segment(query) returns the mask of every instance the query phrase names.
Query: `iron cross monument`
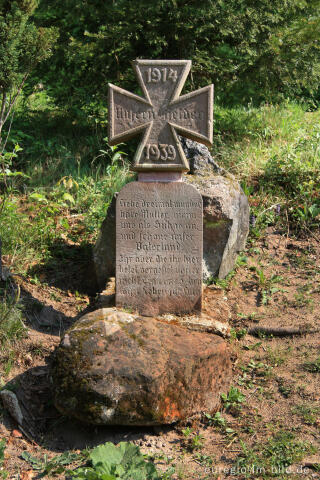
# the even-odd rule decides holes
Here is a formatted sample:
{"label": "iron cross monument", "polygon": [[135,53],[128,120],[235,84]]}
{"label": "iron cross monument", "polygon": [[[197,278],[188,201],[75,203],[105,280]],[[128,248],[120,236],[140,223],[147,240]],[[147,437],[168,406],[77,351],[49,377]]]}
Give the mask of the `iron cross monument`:
{"label": "iron cross monument", "polygon": [[109,144],[114,145],[140,134],[141,140],[134,159],[133,170],[140,172],[138,181],[127,184],[118,195],[116,209],[116,306],[129,307],[145,315],[158,315],[164,313],[185,313],[201,310],[202,286],[203,205],[200,193],[192,186],[183,182],[181,173],[190,169],[179,140],[178,134],[210,146],[212,142],[213,116],[213,84],[181,96],[181,92],[191,67],[191,60],[135,60],[133,64],[143,95],[139,96],[113,85],[109,84]]}
{"label": "iron cross monument", "polygon": [[212,127],[213,85],[207,86],[196,91],[180,96],[181,91],[191,68],[191,60],[135,60],[133,64],[144,97],[138,96],[111,84],[109,86],[109,145],[115,145],[142,132],[143,136],[135,157],[133,169],[137,171],[169,171],[189,171],[188,163],[176,133],[209,146],[212,144]]}

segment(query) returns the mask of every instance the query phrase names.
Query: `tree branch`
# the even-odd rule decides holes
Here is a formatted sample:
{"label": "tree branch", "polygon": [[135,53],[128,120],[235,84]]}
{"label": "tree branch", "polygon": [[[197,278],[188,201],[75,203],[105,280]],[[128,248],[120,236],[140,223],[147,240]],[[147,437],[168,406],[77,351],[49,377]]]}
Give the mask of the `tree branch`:
{"label": "tree branch", "polygon": [[16,93],[10,101],[8,109],[4,119],[4,123],[6,122],[12,110],[13,106],[14,106],[19,95],[29,75],[29,72],[27,72],[24,77]]}
{"label": "tree branch", "polygon": [[1,111],[0,116],[0,124],[2,124],[2,122],[4,115],[6,101],[7,95],[8,94],[4,91],[2,95]]}
{"label": "tree branch", "polygon": [[[6,147],[11,130],[12,125],[15,113],[15,111],[13,111],[13,113],[11,117],[9,128],[6,136],[6,140],[5,141],[1,152],[0,153],[1,156],[3,154]],[[1,141],[0,143],[0,148],[1,146]]]}
{"label": "tree branch", "polygon": [[0,145],[1,147],[2,137],[2,130],[4,123],[4,116],[6,101],[7,97],[7,93],[5,92],[3,92],[2,97],[1,109],[0,116]]}
{"label": "tree branch", "polygon": [[254,336],[265,335],[271,335],[279,337],[291,336],[296,335],[302,335],[318,333],[320,330],[319,328],[312,328],[311,326],[291,327],[272,327],[260,325],[261,326],[256,326],[249,329],[247,333]]}

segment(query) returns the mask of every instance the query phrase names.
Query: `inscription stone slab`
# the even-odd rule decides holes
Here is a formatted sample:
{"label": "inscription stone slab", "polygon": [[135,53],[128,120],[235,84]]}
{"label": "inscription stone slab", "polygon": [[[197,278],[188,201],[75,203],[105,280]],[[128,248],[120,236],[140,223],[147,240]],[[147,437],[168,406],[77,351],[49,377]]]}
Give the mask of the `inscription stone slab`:
{"label": "inscription stone slab", "polygon": [[157,171],[161,170],[182,171],[189,171],[189,166],[176,132],[181,135],[209,146],[212,144],[213,104],[213,85],[207,86],[196,91],[180,96],[181,91],[191,68],[191,60],[135,60],[133,65],[138,81],[145,97],[141,97],[109,83],[109,144],[114,145],[126,140],[138,134],[144,134],[135,156],[133,170],[140,171]]}
{"label": "inscription stone slab", "polygon": [[132,308],[145,315],[156,315],[164,313],[184,313],[201,309],[202,283],[202,246],[203,242],[202,197],[193,186],[180,182],[135,182],[125,185],[117,197],[116,216],[116,306]]}

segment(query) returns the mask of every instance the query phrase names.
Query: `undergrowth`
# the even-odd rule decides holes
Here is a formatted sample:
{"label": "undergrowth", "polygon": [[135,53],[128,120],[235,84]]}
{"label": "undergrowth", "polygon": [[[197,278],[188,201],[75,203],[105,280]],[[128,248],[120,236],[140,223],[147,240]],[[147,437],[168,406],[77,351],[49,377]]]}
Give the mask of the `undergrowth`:
{"label": "undergrowth", "polygon": [[1,377],[6,377],[9,373],[13,365],[15,356],[14,353],[14,346],[17,341],[26,335],[26,328],[23,321],[23,315],[20,303],[20,291],[19,287],[13,285],[10,281],[4,282],[0,281],[0,390],[4,383]]}
{"label": "undergrowth", "polygon": [[285,103],[281,105],[265,105],[260,108],[238,108],[230,109],[216,108],[215,117],[214,155],[219,163],[241,180],[243,189],[250,199],[252,218],[252,235],[260,236],[264,227],[270,224],[280,223],[288,230],[297,232],[318,227],[320,223],[320,112],[309,112],[301,105],[293,103]]}
{"label": "undergrowth", "polygon": [[237,458],[235,466],[235,471],[241,472],[244,478],[287,478],[287,475],[298,473],[303,474],[304,472],[299,472],[296,468],[296,472],[292,465],[298,463],[308,454],[312,454],[316,452],[316,448],[312,446],[309,442],[298,440],[292,432],[283,431],[279,431],[264,444],[258,444],[252,448],[248,448],[244,442],[240,441],[242,451]]}
{"label": "undergrowth", "polygon": [[14,292],[9,292],[7,286],[2,289],[0,283],[0,296],[1,300],[0,305],[0,356],[7,346],[23,336],[25,333],[26,329],[23,322],[23,316],[21,308],[19,304],[19,288]]}

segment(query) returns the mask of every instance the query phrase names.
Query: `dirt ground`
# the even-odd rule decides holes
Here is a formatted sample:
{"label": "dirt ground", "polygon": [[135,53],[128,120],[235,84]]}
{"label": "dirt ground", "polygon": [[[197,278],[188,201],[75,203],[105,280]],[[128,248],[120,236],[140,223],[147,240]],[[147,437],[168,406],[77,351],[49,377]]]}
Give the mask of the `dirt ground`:
{"label": "dirt ground", "polygon": [[[297,240],[270,228],[262,240],[249,244],[239,267],[232,278],[213,287],[205,287],[203,312],[217,316],[215,309],[217,296],[224,301],[226,307],[221,310],[222,321],[229,321],[232,335],[228,340],[233,358],[233,383],[245,396],[242,406],[226,412],[221,408],[227,427],[218,426],[204,415],[199,419],[188,423],[156,428],[98,428],[82,425],[60,415],[53,405],[49,369],[51,356],[65,330],[84,312],[94,308],[96,302],[81,287],[81,275],[86,275],[85,266],[66,262],[57,275],[57,268],[43,269],[38,282],[19,276],[13,276],[14,283],[19,284],[27,318],[28,335],[15,348],[14,358],[1,359],[11,365],[3,382],[13,388],[28,420],[28,428],[22,433],[8,413],[0,406],[0,438],[7,441],[4,467],[9,473],[9,478],[25,480],[36,477],[38,473],[20,455],[25,451],[38,458],[50,458],[68,450],[75,452],[107,442],[131,441],[139,445],[144,453],[151,455],[161,472],[172,468],[172,479],[237,478],[263,478],[262,473],[245,470],[232,470],[238,457],[244,450],[262,452],[267,440],[280,431],[291,431],[299,441],[311,444],[316,448],[299,462],[292,465],[290,472],[266,472],[264,477],[285,478],[320,478],[317,466],[320,462],[319,450],[320,440],[320,409],[319,370],[313,367],[320,356],[320,344],[319,333],[315,332],[320,326],[320,239],[316,232]],[[298,335],[249,335],[248,329],[262,325],[274,328],[285,327],[315,331]],[[10,259],[4,259],[10,268]],[[55,478],[65,478],[62,473]]]}

